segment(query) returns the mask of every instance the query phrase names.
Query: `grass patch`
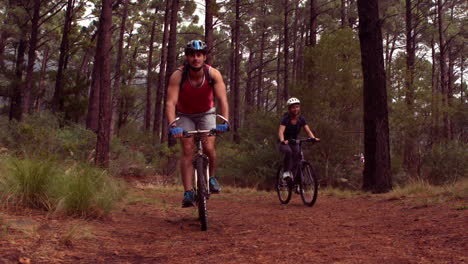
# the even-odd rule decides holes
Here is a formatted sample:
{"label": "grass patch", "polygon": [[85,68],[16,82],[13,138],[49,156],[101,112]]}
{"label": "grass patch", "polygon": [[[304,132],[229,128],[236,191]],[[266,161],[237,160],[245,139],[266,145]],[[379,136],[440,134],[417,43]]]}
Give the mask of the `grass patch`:
{"label": "grass patch", "polygon": [[2,167],[6,168],[5,174],[0,179],[0,193],[6,203],[20,204],[29,207],[50,210],[53,206],[51,199],[51,186],[58,175],[58,171],[52,163],[47,161],[39,161],[27,159],[21,160],[13,158],[9,158],[9,159],[2,161]]}
{"label": "grass patch", "polygon": [[319,189],[319,195],[325,195],[335,197],[341,199],[345,199],[354,198],[360,196],[365,195],[365,193],[361,191],[349,190],[346,189],[330,188]]}
{"label": "grass patch", "polygon": [[432,185],[425,181],[414,181],[404,186],[398,186],[388,193],[383,195],[384,198],[391,200],[397,200],[405,198],[410,199],[414,205],[414,208],[418,208],[427,207],[434,204],[438,204],[453,201],[459,201],[466,202],[468,199],[468,178],[455,183],[443,185]]}
{"label": "grass patch", "polygon": [[105,171],[85,165],[73,166],[66,168],[64,164],[60,164],[48,161],[40,161],[29,159],[4,158],[0,160],[1,168],[7,169],[0,169],[0,202],[5,206],[22,206],[42,209],[53,212],[84,217],[98,217],[103,215],[113,209],[115,203],[122,198],[125,193],[125,189],[123,182],[112,178]]}
{"label": "grass patch", "polygon": [[79,224],[75,224],[70,226],[70,227],[63,235],[59,237],[59,242],[67,246],[72,246],[73,242],[79,239],[90,239],[95,237],[91,230],[91,228],[85,225]]}

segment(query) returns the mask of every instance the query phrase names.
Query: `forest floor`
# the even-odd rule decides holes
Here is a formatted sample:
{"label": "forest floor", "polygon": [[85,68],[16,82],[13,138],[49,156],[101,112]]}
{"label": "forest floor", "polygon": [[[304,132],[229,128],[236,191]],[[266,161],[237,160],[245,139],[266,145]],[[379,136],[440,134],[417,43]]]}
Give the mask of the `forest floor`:
{"label": "forest floor", "polygon": [[408,199],[389,199],[381,195],[361,195],[344,198],[320,195],[315,207],[305,207],[295,193],[289,205],[280,205],[276,193],[226,188],[223,193],[213,196],[209,201],[209,230],[201,232],[195,208],[179,208],[182,196],[180,188],[163,188],[148,184],[133,183],[125,200],[121,202],[118,209],[103,219],[86,220],[67,217],[47,216],[42,212],[31,210],[0,210],[0,263],[313,263],[468,263],[468,212],[465,201],[438,203],[420,202]]}

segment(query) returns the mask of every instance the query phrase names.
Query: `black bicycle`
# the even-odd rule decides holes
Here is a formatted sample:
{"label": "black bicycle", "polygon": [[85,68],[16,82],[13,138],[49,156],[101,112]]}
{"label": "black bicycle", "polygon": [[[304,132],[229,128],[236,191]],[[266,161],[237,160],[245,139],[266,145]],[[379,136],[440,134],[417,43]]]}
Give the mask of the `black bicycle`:
{"label": "black bicycle", "polygon": [[314,205],[317,199],[318,191],[318,180],[316,171],[310,162],[305,160],[302,148],[302,142],[317,142],[317,140],[313,138],[309,138],[307,139],[296,139],[288,140],[288,144],[299,144],[300,152],[300,158],[295,165],[295,170],[293,173],[293,180],[289,177],[283,179],[283,169],[282,165],[278,168],[276,188],[279,200],[283,204],[288,204],[294,191],[301,195],[302,200],[304,204],[310,207]]}
{"label": "black bicycle", "polygon": [[[195,196],[195,201],[197,205],[198,209],[199,218],[201,225],[201,230],[206,231],[208,227],[208,214],[207,201],[210,197],[209,182],[209,160],[208,156],[204,154],[203,150],[203,146],[202,142],[204,137],[211,136],[216,136],[217,132],[215,128],[210,130],[201,130],[183,131],[183,137],[194,137],[195,146],[195,150],[192,162],[194,170],[193,185]],[[228,123],[228,120],[221,115],[217,114],[216,116]],[[180,118],[176,118],[170,125],[176,122]]]}

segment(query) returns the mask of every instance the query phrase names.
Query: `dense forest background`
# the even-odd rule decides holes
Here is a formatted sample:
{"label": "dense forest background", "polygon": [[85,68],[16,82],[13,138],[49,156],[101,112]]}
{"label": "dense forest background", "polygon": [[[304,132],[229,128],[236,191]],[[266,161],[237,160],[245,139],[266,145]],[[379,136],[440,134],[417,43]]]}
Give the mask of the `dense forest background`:
{"label": "dense forest background", "polygon": [[[102,0],[0,0],[0,141],[2,154],[25,159],[54,161],[63,164],[88,163],[109,169],[112,174],[140,176],[165,175],[164,181],[177,181],[174,156],[179,149],[167,147],[166,121],[163,112],[168,77],[184,60],[183,47],[191,39],[204,39],[210,48],[207,62],[220,70],[227,86],[230,103],[232,131],[218,138],[219,177],[223,183],[239,186],[256,186],[267,189],[273,186],[276,165],[279,161],[276,137],[280,119],[286,110],[284,103],[292,95],[302,101],[302,112],[315,134],[322,142],[306,149],[306,155],[318,168],[322,185],[358,189],[362,186],[364,162],[364,98],[357,0],[292,0],[268,1],[231,0],[223,1],[155,0]],[[426,180],[434,184],[451,183],[466,177],[467,143],[466,56],[467,18],[468,2],[460,0],[380,0],[379,5],[388,111],[391,172],[394,184],[404,184],[411,180]]]}

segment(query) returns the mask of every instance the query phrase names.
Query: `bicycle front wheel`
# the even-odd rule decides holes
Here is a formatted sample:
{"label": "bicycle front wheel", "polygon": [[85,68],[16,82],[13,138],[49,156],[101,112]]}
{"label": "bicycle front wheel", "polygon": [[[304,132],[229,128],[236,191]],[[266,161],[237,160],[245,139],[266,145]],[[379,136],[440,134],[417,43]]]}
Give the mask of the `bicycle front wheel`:
{"label": "bicycle front wheel", "polygon": [[197,182],[197,201],[199,218],[201,225],[201,230],[206,232],[208,225],[208,221],[207,198],[207,190],[206,186],[207,186],[205,171],[204,166],[204,161],[202,157],[200,157],[196,160],[196,164]]}
{"label": "bicycle front wheel", "polygon": [[289,178],[287,179],[283,179],[283,171],[282,167],[279,167],[277,173],[277,177],[276,188],[279,200],[282,204],[286,204],[290,201],[292,193],[292,182]]}
{"label": "bicycle front wheel", "polygon": [[316,173],[314,168],[308,163],[304,163],[302,166],[302,177],[300,187],[300,192],[302,200],[304,204],[310,207],[314,205],[317,199],[318,191],[318,181]]}

